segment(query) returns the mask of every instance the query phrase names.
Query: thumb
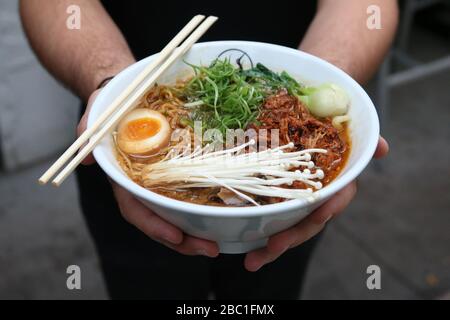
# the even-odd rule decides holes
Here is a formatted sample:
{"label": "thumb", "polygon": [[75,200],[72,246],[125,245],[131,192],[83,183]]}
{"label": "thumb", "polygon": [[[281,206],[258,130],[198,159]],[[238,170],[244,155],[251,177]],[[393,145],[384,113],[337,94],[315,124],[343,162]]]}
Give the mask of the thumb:
{"label": "thumb", "polygon": [[[86,130],[87,126],[88,117],[92,106],[96,98],[100,92],[100,90],[97,90],[93,92],[89,98],[85,112],[82,117],[77,127],[77,135],[78,137]],[[83,165],[90,165],[96,162],[91,152],[89,154],[82,162]],[[84,148],[86,144],[86,142],[81,148],[80,150]]]}

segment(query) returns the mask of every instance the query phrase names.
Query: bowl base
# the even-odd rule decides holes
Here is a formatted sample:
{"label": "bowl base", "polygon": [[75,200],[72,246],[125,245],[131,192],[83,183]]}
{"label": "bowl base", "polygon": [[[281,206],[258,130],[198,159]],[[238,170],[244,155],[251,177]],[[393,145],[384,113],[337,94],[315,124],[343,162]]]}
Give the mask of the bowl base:
{"label": "bowl base", "polygon": [[253,250],[264,247],[267,243],[268,238],[264,238],[258,240],[246,242],[218,242],[219,248],[220,253],[227,254],[239,254],[246,253]]}

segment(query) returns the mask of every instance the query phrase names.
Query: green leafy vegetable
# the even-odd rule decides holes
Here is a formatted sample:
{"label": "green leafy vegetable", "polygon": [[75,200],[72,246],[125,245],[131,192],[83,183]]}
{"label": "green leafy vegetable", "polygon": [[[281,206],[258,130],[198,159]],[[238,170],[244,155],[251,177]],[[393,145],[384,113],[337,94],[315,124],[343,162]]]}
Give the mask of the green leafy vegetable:
{"label": "green leafy vegetable", "polygon": [[185,88],[184,94],[188,101],[188,105],[197,105],[193,113],[192,117],[194,121],[202,121],[204,129],[216,128],[225,133],[226,129],[231,129],[244,128],[256,119],[258,115],[260,106],[264,100],[265,96],[261,90],[257,90],[254,86],[247,82],[240,69],[236,68],[227,60],[216,60],[208,67],[196,66],[192,66],[195,72],[195,76],[188,83]]}
{"label": "green leafy vegetable", "polygon": [[250,69],[242,71],[242,73],[250,83],[258,85],[268,91],[268,94],[273,94],[273,93],[282,89],[286,89],[288,92],[290,94],[298,97],[304,95],[304,87],[301,85],[286,72],[284,71],[278,74],[272,71],[263,65],[258,63],[255,68]]}

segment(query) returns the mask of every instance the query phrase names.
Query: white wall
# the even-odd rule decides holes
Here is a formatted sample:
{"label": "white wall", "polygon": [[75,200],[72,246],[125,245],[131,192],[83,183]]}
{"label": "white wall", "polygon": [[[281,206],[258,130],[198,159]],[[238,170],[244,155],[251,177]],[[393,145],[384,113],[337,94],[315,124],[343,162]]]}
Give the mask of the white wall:
{"label": "white wall", "polygon": [[0,152],[4,168],[9,171],[35,163],[59,152],[74,139],[78,112],[78,100],[70,93],[59,85],[39,64],[28,45],[22,30],[19,18],[17,0],[0,1]]}

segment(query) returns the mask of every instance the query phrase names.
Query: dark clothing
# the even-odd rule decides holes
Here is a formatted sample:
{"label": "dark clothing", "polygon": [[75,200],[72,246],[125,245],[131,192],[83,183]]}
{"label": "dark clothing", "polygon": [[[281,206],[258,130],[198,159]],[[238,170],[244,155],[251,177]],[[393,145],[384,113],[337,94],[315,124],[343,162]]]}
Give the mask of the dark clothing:
{"label": "dark clothing", "polygon": [[[221,255],[217,258],[195,257],[183,256],[155,242],[124,220],[119,211],[106,176],[97,165],[87,167],[80,167],[77,171],[82,209],[90,231],[94,239],[101,263],[110,297],[114,299],[205,299],[212,292],[217,299],[298,299],[302,279],[308,260],[316,240],[312,240],[297,248],[289,251],[276,261],[264,267],[256,273],[247,272],[243,267],[244,255]],[[160,50],[192,16],[199,13],[216,15],[221,18],[216,24],[204,37],[201,41],[218,40],[249,40],[274,43],[292,47],[297,46],[312,18],[315,8],[315,1],[277,1],[270,5],[247,1],[229,1],[225,4],[217,1],[197,1],[169,2],[129,1],[103,1],[104,5],[125,35],[138,60]]]}
{"label": "dark clothing", "polygon": [[211,0],[193,1],[154,1],[131,0],[124,1],[102,0],[103,4],[124,34],[137,59],[141,59],[153,53],[160,51],[169,40],[196,14],[211,15],[217,15],[219,19],[200,41],[227,40],[243,40],[273,43],[290,47],[297,47],[311,21],[315,11],[316,1],[282,0],[268,2],[258,1],[238,1],[234,0],[225,2]]}

